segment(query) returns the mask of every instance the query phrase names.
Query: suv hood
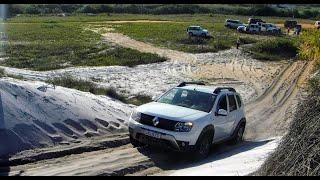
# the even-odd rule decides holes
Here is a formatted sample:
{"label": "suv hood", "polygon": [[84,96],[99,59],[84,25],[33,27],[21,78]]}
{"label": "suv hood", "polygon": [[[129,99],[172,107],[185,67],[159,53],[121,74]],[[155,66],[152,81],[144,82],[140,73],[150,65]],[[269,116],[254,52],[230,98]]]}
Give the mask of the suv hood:
{"label": "suv hood", "polygon": [[208,115],[209,114],[205,112],[192,109],[173,105],[155,102],[153,102],[141,106],[137,108],[137,112],[144,113],[150,115],[164,118],[172,120],[183,121],[193,121]]}

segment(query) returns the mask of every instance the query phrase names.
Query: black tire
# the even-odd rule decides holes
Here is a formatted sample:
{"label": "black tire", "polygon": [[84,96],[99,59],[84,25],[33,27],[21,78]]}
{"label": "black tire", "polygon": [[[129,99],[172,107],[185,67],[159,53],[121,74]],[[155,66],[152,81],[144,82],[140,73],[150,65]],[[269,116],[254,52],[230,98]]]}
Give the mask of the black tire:
{"label": "black tire", "polygon": [[206,34],[204,33],[201,34],[202,37],[206,37]]}
{"label": "black tire", "polygon": [[194,33],[190,32],[188,33],[191,38],[193,35],[193,34]]}
{"label": "black tire", "polygon": [[238,127],[240,128],[237,128],[237,129],[232,140],[231,141],[232,144],[237,144],[242,142],[243,141],[243,137],[245,130],[245,125],[243,124]]}
{"label": "black tire", "polygon": [[212,145],[212,139],[210,133],[206,133],[205,135],[201,137],[197,143],[195,151],[195,157],[194,155],[195,160],[202,160],[208,157],[209,156]]}
{"label": "black tire", "polygon": [[135,147],[140,147],[144,145],[145,144],[143,144],[135,139],[131,136],[130,137],[130,143]]}

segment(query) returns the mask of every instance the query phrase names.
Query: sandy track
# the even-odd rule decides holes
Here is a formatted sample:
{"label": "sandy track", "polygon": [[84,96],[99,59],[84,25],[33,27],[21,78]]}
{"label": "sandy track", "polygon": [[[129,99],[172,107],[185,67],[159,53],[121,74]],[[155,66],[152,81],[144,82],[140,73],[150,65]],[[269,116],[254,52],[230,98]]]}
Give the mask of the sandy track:
{"label": "sandy track", "polygon": [[301,61],[297,61],[299,62],[295,62],[286,69],[284,71],[264,93],[264,94],[255,101],[251,103],[247,104],[246,109],[248,121],[247,132],[246,137],[249,138],[266,138],[266,137],[283,135],[286,131],[288,127],[290,122],[296,106],[299,100],[299,90],[297,89],[297,85],[298,81],[306,81],[308,77],[307,75],[303,73],[305,69],[309,69],[311,63]]}
{"label": "sandy track", "polygon": [[124,175],[127,173],[133,172],[141,169],[151,167],[153,163],[145,156],[142,156],[138,150],[127,145],[128,146],[121,146],[117,148],[109,149],[104,150],[85,153],[78,155],[73,155],[61,158],[39,162],[31,165],[29,163],[26,167],[22,166],[11,169],[10,175],[14,175],[18,174],[23,175],[44,175],[48,176],[65,175]]}
{"label": "sandy track", "polygon": [[110,42],[114,42],[119,45],[125,47],[134,49],[138,50],[142,52],[158,54],[160,56],[166,57],[174,61],[178,61],[195,62],[196,58],[194,54],[186,53],[179,51],[172,50],[164,48],[159,48],[152,45],[129,38],[129,37],[122,34],[116,33],[106,33],[102,35],[106,40]]}
{"label": "sandy track", "polygon": [[[122,146],[95,151],[85,152],[80,154],[64,156],[59,158],[49,159],[23,165],[15,166],[10,166],[10,171],[8,175],[13,176],[36,176],[40,175],[49,176],[61,176],[70,175],[77,176],[82,175],[105,176],[143,175],[169,175],[177,170],[199,165],[206,164],[208,160],[200,162],[194,162],[184,154],[172,152],[171,151],[156,149],[151,149],[147,147],[134,148],[129,144]],[[223,159],[229,156],[236,155],[264,145],[272,140],[265,140],[263,141],[246,141],[243,143],[235,146],[231,146],[223,144],[216,146],[213,150],[209,158],[213,161]],[[1,176],[5,173],[0,173]]]}
{"label": "sandy track", "polygon": [[[288,111],[292,111],[292,105],[296,104],[299,91],[296,86],[298,82],[304,82],[308,74],[304,73],[304,69],[312,66],[304,62],[295,62],[291,64],[271,63],[260,63],[256,61],[246,59],[240,60],[236,58],[239,52],[234,53],[235,59],[219,61],[219,57],[236,51],[233,50],[214,54],[208,54],[199,56],[181,52],[155,47],[149,44],[133,40],[120,34],[111,33],[103,34],[107,40],[120,45],[146,52],[156,53],[167,57],[173,61],[182,61],[188,64],[197,65],[196,70],[191,72],[194,77],[211,79],[216,85],[229,85],[237,87],[243,85],[243,89],[253,89],[255,95],[247,100],[247,111],[248,121],[247,138],[254,139],[262,138],[268,136],[276,136],[278,133],[282,135],[286,130],[288,122],[283,120],[289,116]],[[127,175],[131,174],[144,175],[157,173],[166,170],[175,169],[175,155],[169,155],[158,150],[150,151],[143,149],[136,149],[129,145],[92,152],[86,152],[79,155],[73,155],[31,163],[24,165],[11,167],[10,175]],[[240,93],[247,93],[245,91]]]}

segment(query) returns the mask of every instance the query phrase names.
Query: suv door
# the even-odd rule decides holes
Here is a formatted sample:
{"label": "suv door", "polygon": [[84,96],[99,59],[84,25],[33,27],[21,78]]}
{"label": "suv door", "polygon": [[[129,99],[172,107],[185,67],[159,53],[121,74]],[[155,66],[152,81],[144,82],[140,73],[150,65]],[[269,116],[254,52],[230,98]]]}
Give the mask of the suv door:
{"label": "suv door", "polygon": [[194,34],[198,36],[201,34],[201,28],[197,27],[198,28],[195,28]]}
{"label": "suv door", "polygon": [[228,97],[229,112],[227,122],[227,126],[228,130],[227,134],[230,136],[232,135],[234,128],[239,120],[239,112],[237,103],[235,95],[230,93],[230,94],[227,95]]}
{"label": "suv door", "polygon": [[224,138],[228,137],[228,124],[229,114],[226,116],[219,115],[218,112],[221,108],[222,109],[228,112],[229,112],[228,107],[228,99],[226,94],[224,94],[219,97],[217,103],[215,111],[214,109],[215,114],[214,117],[213,122],[215,129],[214,143],[215,142],[217,142],[224,139]]}

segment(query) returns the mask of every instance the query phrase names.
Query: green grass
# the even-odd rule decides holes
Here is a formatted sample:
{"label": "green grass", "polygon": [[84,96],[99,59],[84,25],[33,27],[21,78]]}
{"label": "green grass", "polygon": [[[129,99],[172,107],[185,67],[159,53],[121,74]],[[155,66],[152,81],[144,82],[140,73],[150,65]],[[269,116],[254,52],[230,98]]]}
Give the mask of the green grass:
{"label": "green grass", "polygon": [[318,74],[310,79],[310,86],[312,90],[313,91],[317,91],[319,95],[320,81],[320,31],[318,30],[307,30],[309,31],[304,31],[300,38],[299,55],[300,58],[306,60],[311,61],[315,61],[315,64],[314,71]]}
{"label": "green grass", "polygon": [[[237,33],[235,30],[228,29],[224,27],[224,23],[215,23],[213,24],[208,22],[204,23],[186,22],[173,22],[169,23],[126,23],[119,26],[114,26],[117,31],[127,35],[137,40],[146,42],[154,44],[158,46],[165,47],[171,49],[194,53],[216,52],[218,51],[228,49],[235,45],[236,40],[240,37],[241,39],[246,40],[245,43],[250,43],[254,42],[258,39],[262,38],[256,35],[242,34]],[[205,28],[208,29],[213,38],[209,40],[198,41],[194,39],[189,39],[189,38],[186,32],[187,27],[194,24],[195,25],[200,25]]]}
{"label": "green grass", "polygon": [[[130,98],[122,94],[118,93],[116,89],[112,88],[107,88],[98,86],[97,84],[91,81],[73,77],[69,74],[66,73],[58,77],[51,78],[46,81],[47,83],[52,84],[56,86],[60,86],[74,89],[85,92],[89,92],[96,95],[102,95],[110,97],[118,100],[124,103],[137,105],[141,105],[152,101],[151,97],[144,95],[138,95]],[[0,76],[1,74],[1,68],[0,70]]]}
{"label": "green grass", "polygon": [[9,42],[5,47],[5,54],[10,58],[1,63],[3,65],[21,68],[27,68],[40,71],[56,69],[75,66],[109,66],[113,65],[126,66],[130,66],[130,67],[141,64],[145,64],[165,61],[166,59],[150,53],[142,53],[138,51],[126,48],[116,46],[105,43],[101,43],[101,36],[89,30],[85,30],[86,26],[78,23],[54,23],[23,24],[6,24],[7,33],[9,38]]}
{"label": "green grass", "polygon": [[[117,31],[129,36],[140,41],[151,43],[157,46],[193,53],[216,52],[220,50],[228,49],[234,46],[237,39],[240,38],[244,44],[259,42],[268,39],[277,39],[278,37],[260,35],[242,34],[230,29],[224,28],[224,22],[226,18],[239,19],[245,22],[248,16],[205,14],[154,15],[128,14],[98,14],[94,16],[87,16],[83,14],[79,14],[65,17],[49,16],[31,16],[23,15],[19,17],[10,18],[5,24],[5,28],[9,37],[9,42],[5,49],[5,55],[10,58],[0,63],[2,65],[20,68],[27,68],[42,71],[78,66],[109,66],[113,65],[128,66],[132,67],[136,65],[166,61],[166,59],[153,54],[139,52],[131,49],[120,47],[107,43],[102,43],[100,35],[86,29],[91,25],[108,26],[113,25],[106,21],[125,20],[160,20],[171,21],[164,23],[121,23],[114,27]],[[186,28],[191,25],[200,25],[209,30],[214,38],[200,42],[195,40],[189,39],[186,33]],[[286,18],[270,17],[260,17],[269,22],[279,23],[283,23]],[[310,19],[302,21],[310,23]]]}
{"label": "green grass", "polygon": [[251,46],[245,47],[243,51],[248,52],[252,55],[253,58],[260,60],[267,60],[271,61],[287,59],[295,58],[298,53],[298,44],[292,39],[281,38],[277,39],[272,39],[259,42]]}

